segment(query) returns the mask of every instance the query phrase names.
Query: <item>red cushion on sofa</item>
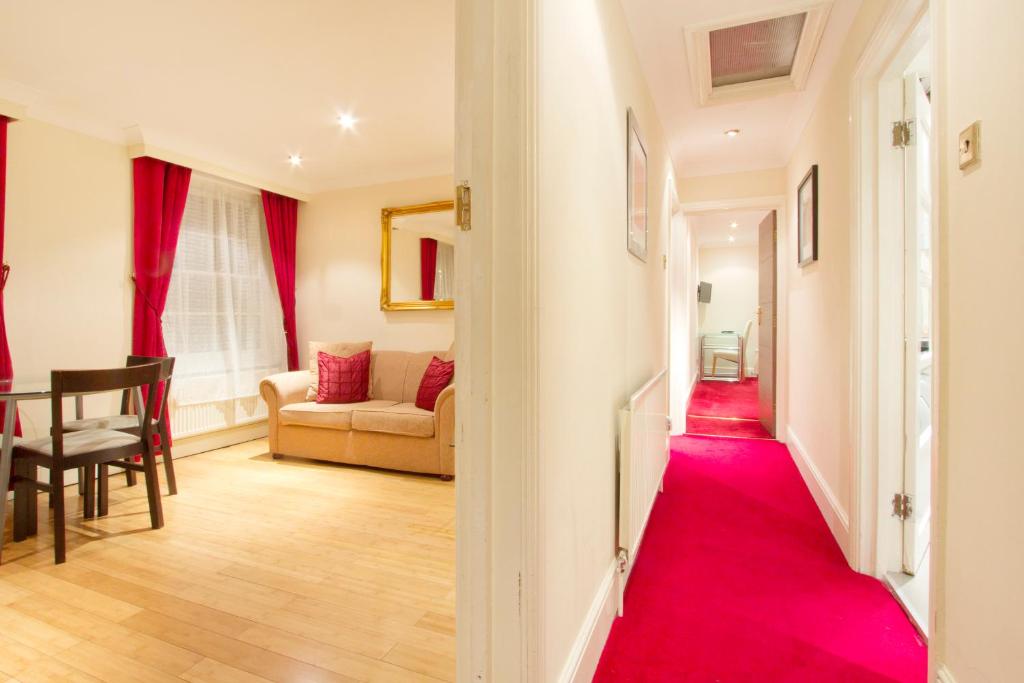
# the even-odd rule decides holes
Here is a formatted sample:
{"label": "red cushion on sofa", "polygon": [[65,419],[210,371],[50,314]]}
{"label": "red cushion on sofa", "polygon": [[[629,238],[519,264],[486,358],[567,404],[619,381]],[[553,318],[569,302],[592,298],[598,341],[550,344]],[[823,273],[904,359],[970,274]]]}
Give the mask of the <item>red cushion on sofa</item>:
{"label": "red cushion on sofa", "polygon": [[316,403],[350,403],[363,402],[368,400],[371,351],[367,350],[347,357],[336,356],[323,352],[318,352],[318,389],[316,399]]}
{"label": "red cushion on sofa", "polygon": [[448,385],[454,374],[454,361],[443,361],[434,356],[423,375],[417,393],[415,405],[421,409],[433,411],[438,396]]}

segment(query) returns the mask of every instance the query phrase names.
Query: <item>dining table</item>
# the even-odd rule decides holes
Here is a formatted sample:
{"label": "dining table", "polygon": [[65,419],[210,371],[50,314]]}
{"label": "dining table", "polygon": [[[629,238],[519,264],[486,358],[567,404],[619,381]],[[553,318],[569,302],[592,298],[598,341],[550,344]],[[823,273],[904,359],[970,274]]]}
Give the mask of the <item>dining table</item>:
{"label": "dining table", "polygon": [[[5,406],[5,412],[2,437],[0,444],[0,491],[5,492],[5,504],[0,507],[0,559],[2,559],[3,540],[7,514],[6,495],[10,488],[13,458],[13,450],[15,443],[15,429],[17,410],[19,402],[35,400],[49,400],[52,395],[52,386],[49,380],[15,378],[7,380],[0,380],[0,400]],[[90,393],[107,393],[102,391],[65,394],[74,398],[76,420],[84,419],[84,397]],[[79,470],[79,486],[81,491],[83,472]],[[141,399],[141,394],[136,386],[136,399]],[[16,534],[14,540],[22,540],[20,534]]]}

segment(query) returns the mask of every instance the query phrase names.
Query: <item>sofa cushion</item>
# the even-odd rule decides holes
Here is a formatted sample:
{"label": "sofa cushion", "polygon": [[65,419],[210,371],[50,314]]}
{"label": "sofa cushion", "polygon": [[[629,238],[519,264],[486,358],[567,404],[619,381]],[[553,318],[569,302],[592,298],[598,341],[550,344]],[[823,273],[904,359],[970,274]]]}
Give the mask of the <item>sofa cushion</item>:
{"label": "sofa cushion", "polygon": [[425,410],[433,410],[438,396],[450,383],[454,375],[454,360],[444,361],[435,356],[431,361],[422,377],[415,401],[416,406]]}
{"label": "sofa cushion", "polygon": [[351,421],[351,428],[355,430],[388,433],[409,436],[429,438],[434,437],[434,413],[417,407],[412,403],[403,403],[387,407],[367,410],[358,408],[353,411]]}
{"label": "sofa cushion", "polygon": [[371,352],[367,350],[348,357],[339,357],[323,352],[318,352],[319,373],[316,403],[359,403],[369,400],[369,385]]}
{"label": "sofa cushion", "polygon": [[404,351],[377,351],[372,354],[370,376],[370,399],[392,400],[396,403],[402,402],[405,377],[409,357],[411,353]]}
{"label": "sofa cushion", "polygon": [[415,403],[416,399],[423,376],[434,357],[441,354],[434,352],[426,351],[428,352],[410,353],[405,376],[402,398],[401,403]]}
{"label": "sofa cushion", "polygon": [[342,357],[346,357],[372,349],[372,342],[323,342],[309,341],[308,345],[309,359],[309,369],[312,374],[311,382],[306,397],[306,401],[315,401],[319,385],[318,376],[318,353],[322,351],[331,355]]}
{"label": "sofa cushion", "polygon": [[283,406],[279,412],[279,420],[281,425],[293,425],[317,427],[342,430],[352,430],[352,412],[357,409],[370,410],[384,409],[396,405],[395,401],[373,400],[363,402],[343,404],[320,404],[313,402],[294,403]]}

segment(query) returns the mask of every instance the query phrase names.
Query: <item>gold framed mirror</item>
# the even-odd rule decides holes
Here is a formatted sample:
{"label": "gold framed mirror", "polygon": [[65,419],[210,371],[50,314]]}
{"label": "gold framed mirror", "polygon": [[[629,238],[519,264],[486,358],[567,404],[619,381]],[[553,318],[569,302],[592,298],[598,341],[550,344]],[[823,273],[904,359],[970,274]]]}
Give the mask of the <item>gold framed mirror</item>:
{"label": "gold framed mirror", "polygon": [[388,311],[410,310],[450,310],[454,308],[454,257],[456,225],[453,201],[440,201],[423,204],[381,209],[382,244],[381,267],[381,310]]}

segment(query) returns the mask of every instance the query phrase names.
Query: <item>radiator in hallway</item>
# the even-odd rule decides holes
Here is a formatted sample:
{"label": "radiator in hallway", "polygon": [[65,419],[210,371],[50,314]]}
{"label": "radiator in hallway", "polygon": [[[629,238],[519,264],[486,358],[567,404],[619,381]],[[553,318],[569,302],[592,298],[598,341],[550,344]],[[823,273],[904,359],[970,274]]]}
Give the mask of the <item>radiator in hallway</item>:
{"label": "radiator in hallway", "polygon": [[926,648],[912,625],[880,581],[851,571],[804,484],[785,446],[770,440],[675,436],[663,494],[658,497],[626,595],[625,617],[615,622],[594,680],[599,682],[786,683],[924,683],[926,676]]}

